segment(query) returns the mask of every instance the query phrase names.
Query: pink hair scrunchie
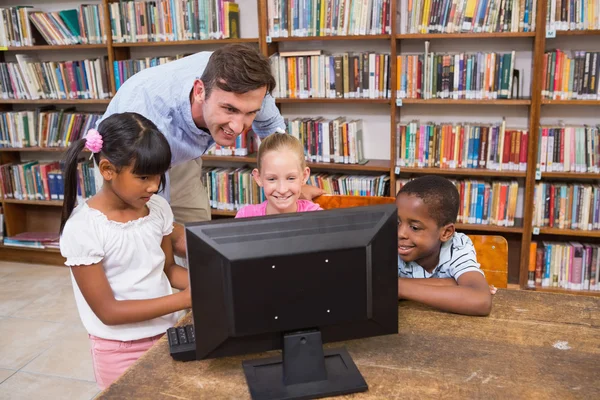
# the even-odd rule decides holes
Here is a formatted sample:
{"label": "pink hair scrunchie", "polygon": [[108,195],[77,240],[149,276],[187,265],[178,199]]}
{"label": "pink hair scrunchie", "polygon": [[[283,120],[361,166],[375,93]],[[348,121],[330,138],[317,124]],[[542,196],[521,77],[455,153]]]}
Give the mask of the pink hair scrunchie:
{"label": "pink hair scrunchie", "polygon": [[87,134],[85,139],[86,139],[85,147],[93,153],[99,153],[102,148],[103,142],[101,134],[95,129],[90,129]]}

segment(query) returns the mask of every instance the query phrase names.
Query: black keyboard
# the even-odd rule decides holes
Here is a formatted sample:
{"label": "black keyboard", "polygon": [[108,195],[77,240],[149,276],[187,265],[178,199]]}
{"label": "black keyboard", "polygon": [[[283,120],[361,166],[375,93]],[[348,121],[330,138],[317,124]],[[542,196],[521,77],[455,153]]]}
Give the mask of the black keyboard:
{"label": "black keyboard", "polygon": [[171,356],[178,361],[191,361],[196,359],[196,350],[194,328],[192,324],[179,327],[172,327],[167,330],[167,334]]}

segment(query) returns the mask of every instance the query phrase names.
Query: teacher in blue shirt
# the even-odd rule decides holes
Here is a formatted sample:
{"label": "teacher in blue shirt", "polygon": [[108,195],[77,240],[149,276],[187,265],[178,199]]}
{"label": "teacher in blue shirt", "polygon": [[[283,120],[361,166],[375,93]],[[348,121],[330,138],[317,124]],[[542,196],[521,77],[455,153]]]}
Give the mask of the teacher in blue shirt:
{"label": "teacher in blue shirt", "polygon": [[[131,77],[123,84],[109,104],[103,118],[115,113],[136,112],[153,121],[169,141],[172,153],[172,170],[167,180],[167,186],[161,194],[170,201],[177,221],[182,222],[205,220],[211,218],[207,192],[201,181],[201,156],[215,142],[223,146],[234,145],[236,137],[251,128],[261,137],[277,132],[285,132],[286,127],[270,93],[277,83],[271,73],[269,60],[253,47],[237,44],[224,46],[213,52],[200,52],[166,64],[143,70]],[[176,223],[174,231],[174,252],[179,255],[185,254],[185,240],[183,226]],[[302,197],[311,199],[321,194],[321,189],[307,185]],[[178,214],[178,207],[185,211]]]}

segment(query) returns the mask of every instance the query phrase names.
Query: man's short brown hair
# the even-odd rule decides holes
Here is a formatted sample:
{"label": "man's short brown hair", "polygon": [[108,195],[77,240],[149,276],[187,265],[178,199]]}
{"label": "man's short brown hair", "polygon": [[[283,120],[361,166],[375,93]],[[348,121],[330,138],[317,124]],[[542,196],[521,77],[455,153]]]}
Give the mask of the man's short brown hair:
{"label": "man's short brown hair", "polygon": [[255,48],[244,44],[229,44],[213,52],[201,77],[205,88],[206,98],[208,98],[214,86],[222,90],[239,94],[266,87],[268,93],[270,94],[275,87],[276,82],[271,72],[270,61]]}

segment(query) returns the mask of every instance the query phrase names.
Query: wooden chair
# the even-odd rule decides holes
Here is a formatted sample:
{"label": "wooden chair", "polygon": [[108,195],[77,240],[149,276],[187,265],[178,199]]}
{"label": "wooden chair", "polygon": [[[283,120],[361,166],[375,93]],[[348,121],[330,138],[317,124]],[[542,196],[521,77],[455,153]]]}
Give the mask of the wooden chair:
{"label": "wooden chair", "polygon": [[[477,258],[489,284],[499,288],[506,288],[508,275],[508,243],[504,237],[495,235],[468,235],[473,243],[477,254]],[[344,208],[365,206],[381,204],[391,204],[395,202],[395,198],[391,197],[358,196],[338,195],[322,195],[312,200],[324,209]]]}

